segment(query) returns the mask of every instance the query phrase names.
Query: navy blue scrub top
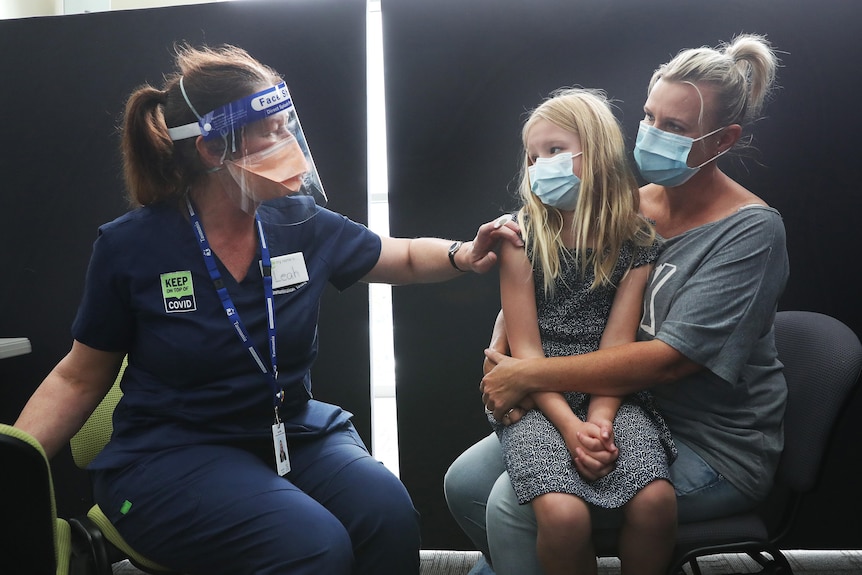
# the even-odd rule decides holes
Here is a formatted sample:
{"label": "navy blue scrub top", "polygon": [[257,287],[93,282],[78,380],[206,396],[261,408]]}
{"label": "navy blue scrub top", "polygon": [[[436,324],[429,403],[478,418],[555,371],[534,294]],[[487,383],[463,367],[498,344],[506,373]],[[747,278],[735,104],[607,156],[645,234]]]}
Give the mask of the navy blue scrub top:
{"label": "navy blue scrub top", "polygon": [[[113,438],[90,468],[111,468],[126,465],[149,453],[180,445],[233,442],[270,438],[273,413],[272,386],[239,339],[225,313],[209,275],[198,242],[186,214],[172,206],[158,205],[136,209],[100,227],[87,274],[84,295],[71,331],[75,339],[98,350],[129,352],[129,363],[121,383],[124,394],[115,412]],[[336,406],[311,400],[310,368],[317,354],[317,327],[320,301],[327,282],[342,291],[366,275],[379,260],[381,239],[365,227],[329,210],[321,209],[314,217],[299,225],[278,225],[278,212],[263,214],[264,231],[272,257],[301,252],[309,276],[308,282],[274,291],[277,336],[278,382],[286,394],[280,411],[288,436],[324,433],[345,423],[352,415]],[[268,358],[266,311],[260,262],[257,256],[243,281],[238,284],[219,261],[218,266],[234,304],[261,357]]]}

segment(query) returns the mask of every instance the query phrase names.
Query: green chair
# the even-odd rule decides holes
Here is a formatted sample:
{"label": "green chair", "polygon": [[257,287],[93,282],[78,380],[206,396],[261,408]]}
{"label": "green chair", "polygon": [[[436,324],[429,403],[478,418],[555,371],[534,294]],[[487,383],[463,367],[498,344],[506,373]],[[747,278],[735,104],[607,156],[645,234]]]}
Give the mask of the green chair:
{"label": "green chair", "polygon": [[[111,575],[113,563],[127,559],[137,568],[148,573],[178,575],[173,571],[150,560],[135,551],[123,538],[97,504],[94,504],[84,517],[70,519],[71,526],[85,534],[92,555],[95,559],[97,575]],[[70,442],[73,458],[79,468],[86,469],[90,462],[98,455],[108,442],[113,431],[112,415],[122,395],[120,382],[128,360],[124,360],[113,386],[82,427]]]}
{"label": "green chair", "polygon": [[54,575],[67,575],[85,572],[81,570],[70,571],[71,565],[83,568],[83,561],[73,560],[72,534],[69,522],[57,516],[53,483],[50,465],[43,448],[35,438],[23,430],[4,424],[0,424],[0,459],[3,463],[0,473],[0,513],[7,528],[7,534],[0,539],[0,573]]}

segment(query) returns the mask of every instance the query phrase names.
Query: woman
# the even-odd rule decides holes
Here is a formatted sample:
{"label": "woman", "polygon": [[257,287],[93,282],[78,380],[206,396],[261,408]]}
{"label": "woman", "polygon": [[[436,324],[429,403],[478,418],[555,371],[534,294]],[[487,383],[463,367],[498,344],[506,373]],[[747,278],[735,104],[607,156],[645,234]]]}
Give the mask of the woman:
{"label": "woman", "polygon": [[[517,421],[522,398],[536,391],[570,391],[630,394],[650,387],[673,435],[680,454],[671,469],[681,523],[751,509],[767,495],[783,443],[782,424],[786,388],[774,345],[773,318],[789,272],[781,214],[722,172],[714,160],[740,144],[743,128],[756,119],[774,81],[777,57],[765,38],[744,34],[717,49],[702,48],[683,51],[653,74],[634,153],[640,173],[649,183],[641,189],[641,210],[666,241],[647,288],[637,342],[578,356],[517,360],[501,354],[508,349],[503,318],[499,318],[487,357],[487,372],[482,381],[483,401],[496,417]],[[535,520],[528,506],[518,506],[503,466],[498,441],[492,435],[470,448],[450,466],[444,487],[451,512],[473,542],[491,558],[498,575],[541,573],[532,544],[535,539]],[[588,480],[603,477],[614,468],[616,453],[596,443],[578,450],[576,466]],[[594,511],[595,525],[619,526],[620,518]]]}
{"label": "woman", "polygon": [[468,270],[485,271],[494,264],[493,243],[501,231],[486,223],[472,243],[384,238],[321,206],[327,201],[286,86],[278,74],[236,46],[213,48],[179,48],[175,72],[166,78],[163,90],[146,85],[131,93],[125,111],[122,140],[127,188],[137,208],[100,228],[89,267],[83,299],[73,326],[73,347],[36,390],[15,424],[35,436],[51,456],[64,446],[110,388],[124,356],[129,360],[121,384],[124,394],[115,412],[113,438],[92,464],[95,499],[124,538],[137,552],[175,571],[192,574],[285,573],[418,573],[418,518],[403,484],[368,453],[344,409],[312,400],[310,370],[317,353],[318,306],[327,282],[343,290],[358,281],[398,283],[443,281]]}

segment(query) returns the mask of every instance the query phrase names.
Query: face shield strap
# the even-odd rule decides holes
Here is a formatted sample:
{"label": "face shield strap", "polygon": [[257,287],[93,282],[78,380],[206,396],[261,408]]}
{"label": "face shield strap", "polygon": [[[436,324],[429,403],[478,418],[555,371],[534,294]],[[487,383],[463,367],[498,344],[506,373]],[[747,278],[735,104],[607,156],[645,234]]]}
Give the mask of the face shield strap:
{"label": "face shield strap", "polygon": [[184,87],[182,76],[179,83],[181,92],[189,108],[198,118],[197,122],[171,128],[168,131],[173,141],[202,135],[206,141],[219,136],[225,138],[232,132],[233,140],[232,144],[235,150],[236,131],[243,126],[263,119],[292,107],[292,100],[284,81],[279,84],[222,106],[201,116],[192,105]]}
{"label": "face shield strap", "polygon": [[196,117],[200,120],[201,116],[197,111],[190,101],[190,100],[184,87],[184,78],[185,77],[181,76],[179,81],[179,85],[180,89],[185,101],[190,109]]}
{"label": "face shield strap", "polygon": [[173,141],[185,139],[202,135],[203,131],[203,119],[192,104],[184,87],[184,77],[181,76],[179,82],[180,91],[187,105],[194,115],[198,118],[198,122],[188,124],[168,129],[168,133]]}

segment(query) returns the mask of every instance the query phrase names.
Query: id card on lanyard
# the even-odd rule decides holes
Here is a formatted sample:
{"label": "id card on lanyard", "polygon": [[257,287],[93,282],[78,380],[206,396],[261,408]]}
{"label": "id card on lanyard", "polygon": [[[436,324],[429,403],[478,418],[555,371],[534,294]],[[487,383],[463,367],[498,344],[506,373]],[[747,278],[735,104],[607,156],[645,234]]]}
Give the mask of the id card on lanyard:
{"label": "id card on lanyard", "polygon": [[272,439],[277,471],[282,476],[290,472],[290,464],[287,452],[287,440],[284,425],[279,416],[279,407],[284,397],[284,392],[278,386],[276,335],[271,258],[260,218],[255,213],[255,221],[261,245],[261,261],[267,317],[268,337],[271,371],[262,361],[247,330],[243,324],[221,277],[212,250],[204,232],[200,219],[191,202],[190,198],[186,195],[186,201],[192,226],[199,240],[199,245],[212,281],[221,301],[227,317],[233,326],[239,338],[262,373],[267,375],[271,385],[274,409],[274,422],[272,426]]}

